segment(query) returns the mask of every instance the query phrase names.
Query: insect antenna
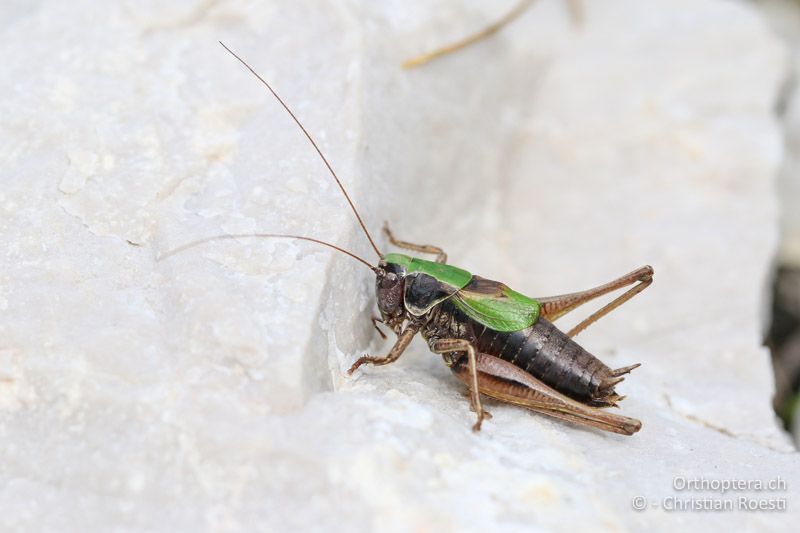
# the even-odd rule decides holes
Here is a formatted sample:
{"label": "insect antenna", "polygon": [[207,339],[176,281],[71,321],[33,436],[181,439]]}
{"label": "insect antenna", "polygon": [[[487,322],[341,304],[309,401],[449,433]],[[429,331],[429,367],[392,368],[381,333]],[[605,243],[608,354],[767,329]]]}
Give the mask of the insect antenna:
{"label": "insect antenna", "polygon": [[212,241],[229,239],[250,238],[281,238],[302,240],[319,244],[341,252],[364,264],[374,272],[378,273],[379,269],[362,258],[351,252],[333,244],[317,239],[309,237],[285,234],[254,233],[248,234],[229,234],[213,236],[189,242],[164,254],[159,256],[156,260],[161,261],[186,250],[206,243]]}
{"label": "insect antenna", "polygon": [[258,74],[249,64],[224,44],[223,42],[219,41],[220,45],[247,68],[273,95],[287,112],[302,131],[322,160],[339,187],[346,199],[372,247],[381,259],[382,255],[371,236],[364,223],[354,204],[346,190],[330,164],[312,137],[296,116],[265,79]]}

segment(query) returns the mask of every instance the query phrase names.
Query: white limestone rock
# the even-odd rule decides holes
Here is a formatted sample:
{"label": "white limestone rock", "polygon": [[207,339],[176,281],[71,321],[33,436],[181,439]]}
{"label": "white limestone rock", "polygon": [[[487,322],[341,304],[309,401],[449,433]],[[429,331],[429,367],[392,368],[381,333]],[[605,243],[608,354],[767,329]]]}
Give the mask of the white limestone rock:
{"label": "white limestone rock", "polygon": [[[399,61],[477,28],[508,7],[471,1],[443,6],[364,2],[138,2],[10,3],[2,7],[0,160],[3,168],[0,363],[0,527],[5,531],[475,530],[704,530],[710,526],[786,530],[798,519],[789,495],[800,483],[796,457],[770,409],[772,385],[768,354],[760,345],[762,288],[777,234],[772,184],[782,157],[781,131],[772,111],[785,70],[785,55],[763,22],[747,5],[718,1],[613,1],[588,5],[581,29],[572,27],[561,2],[543,0],[496,38],[416,71],[400,70]],[[364,351],[384,351],[368,319],[374,308],[371,274],[356,262],[301,243],[276,241],[215,242],[159,262],[158,255],[193,239],[220,233],[283,231],[324,238],[375,259],[315,153],[270,95],[216,44],[221,38],[269,78],[320,142],[376,235],[385,218],[404,239],[442,244],[454,263],[535,296],[588,288],[648,262],[657,269],[653,287],[581,336],[579,342],[612,366],[644,363],[623,385],[623,413],[643,419],[643,430],[629,438],[578,428],[515,407],[486,402],[494,416],[477,435],[462,387],[419,341],[395,364],[345,377],[344,370]],[[790,498],[786,512],[667,512],[664,497],[732,499]],[[675,490],[672,480],[679,478],[786,480],[789,490],[725,493]],[[630,508],[637,495],[649,500],[643,513]]]}
{"label": "white limestone rock", "polygon": [[[781,103],[782,107],[785,135],[786,153],[777,184],[781,210],[781,236],[778,257],[780,263],[789,267],[800,267],[800,211],[796,208],[800,200],[800,89],[797,82],[788,83]],[[789,61],[793,80],[800,67],[800,6],[795,2],[784,0],[759,0],[759,5],[772,26],[784,41],[789,51]]]}

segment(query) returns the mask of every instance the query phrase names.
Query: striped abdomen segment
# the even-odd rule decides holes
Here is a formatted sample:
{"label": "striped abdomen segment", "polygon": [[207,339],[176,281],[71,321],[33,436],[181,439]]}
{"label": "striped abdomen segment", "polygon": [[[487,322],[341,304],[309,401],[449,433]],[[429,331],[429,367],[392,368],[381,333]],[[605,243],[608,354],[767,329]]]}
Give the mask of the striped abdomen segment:
{"label": "striped abdomen segment", "polygon": [[609,386],[609,380],[613,375],[611,369],[576,343],[547,320],[540,318],[534,325],[523,330],[508,333],[495,331],[476,324],[474,330],[476,336],[475,345],[478,351],[499,357],[525,370],[556,390],[581,401],[591,401],[596,400],[601,404],[607,403],[603,399],[614,395],[613,385]]}

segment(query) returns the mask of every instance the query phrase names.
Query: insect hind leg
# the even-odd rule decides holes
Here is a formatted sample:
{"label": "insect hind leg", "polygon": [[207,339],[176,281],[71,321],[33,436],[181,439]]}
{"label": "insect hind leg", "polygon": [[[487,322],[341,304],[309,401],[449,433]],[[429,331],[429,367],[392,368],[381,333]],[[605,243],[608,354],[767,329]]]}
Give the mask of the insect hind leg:
{"label": "insect hind leg", "polygon": [[[622,397],[613,398],[610,402],[602,404],[583,404],[558,392],[523,370],[499,358],[483,353],[476,354],[478,388],[480,393],[507,403],[515,404],[537,412],[574,423],[628,436],[637,432],[641,427],[641,421],[629,417],[613,414],[595,407],[610,407]],[[463,365],[457,365],[452,368],[456,376],[465,383],[471,384],[473,377]]]}
{"label": "insect hind leg", "polygon": [[585,291],[549,297],[537,297],[536,299],[542,306],[542,316],[548,320],[554,321],[584,304],[599,297],[624,287],[634,284],[635,285],[572,328],[566,335],[573,337],[604,316],[620,306],[648,287],[653,281],[654,269],[648,265],[639,268],[610,282]]}

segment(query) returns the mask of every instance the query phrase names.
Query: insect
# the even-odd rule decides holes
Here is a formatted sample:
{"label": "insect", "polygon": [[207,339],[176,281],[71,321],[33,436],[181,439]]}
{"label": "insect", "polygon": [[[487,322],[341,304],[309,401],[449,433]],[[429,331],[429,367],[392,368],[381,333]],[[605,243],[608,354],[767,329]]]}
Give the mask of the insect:
{"label": "insect", "polygon": [[[349,368],[348,375],[367,363],[378,367],[398,360],[417,334],[426,340],[431,351],[441,355],[456,377],[468,385],[471,407],[477,418],[473,428],[477,431],[488,414],[482,406],[482,395],[575,423],[629,436],[641,429],[641,423],[635,419],[611,413],[601,408],[615,406],[623,398],[615,392],[615,387],[637,364],[613,370],[576,343],[572,337],[649,286],[653,279],[653,268],[645,266],[613,281],[585,291],[543,298],[530,298],[496,281],[485,279],[448,264],[445,252],[437,246],[414,244],[397,239],[386,225],[384,231],[390,243],[399,248],[435,256],[433,261],[398,253],[381,253],[350,197],[330,164],[312,137],[290,109],[266,81],[247,63],[224,44],[219,43],[239,61],[271,92],[300,128],[320,157],[342,192],[378,259],[376,265],[339,246],[307,236],[267,233],[219,235],[191,242],[163,255],[160,259],[212,240],[251,237],[289,238],[317,243],[345,254],[367,266],[374,274],[379,317],[373,317],[373,324],[382,336],[381,323],[397,335],[397,341],[385,356],[362,356]],[[631,285],[628,290],[565,333],[550,323],[590,300]]]}

